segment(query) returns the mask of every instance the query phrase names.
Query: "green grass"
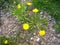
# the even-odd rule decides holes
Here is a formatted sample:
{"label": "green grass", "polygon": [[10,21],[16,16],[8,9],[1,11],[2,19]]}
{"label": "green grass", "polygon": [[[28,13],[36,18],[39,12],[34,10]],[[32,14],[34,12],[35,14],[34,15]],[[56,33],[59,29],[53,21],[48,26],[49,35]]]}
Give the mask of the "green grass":
{"label": "green grass", "polygon": [[[41,11],[43,10],[44,11],[48,12],[48,14],[50,14],[52,18],[54,18],[55,19],[57,24],[60,26],[60,0],[37,0],[39,1],[35,0],[32,0],[32,2],[34,5],[33,6],[37,8]],[[58,30],[60,30],[59,28]]]}

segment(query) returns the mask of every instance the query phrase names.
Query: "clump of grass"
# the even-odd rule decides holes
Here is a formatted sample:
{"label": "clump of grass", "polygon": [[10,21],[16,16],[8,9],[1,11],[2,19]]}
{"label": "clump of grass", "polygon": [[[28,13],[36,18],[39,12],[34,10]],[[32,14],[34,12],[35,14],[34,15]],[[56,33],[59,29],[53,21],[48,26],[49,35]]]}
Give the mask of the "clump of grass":
{"label": "clump of grass", "polygon": [[17,45],[17,41],[16,38],[12,37],[14,38],[9,37],[8,39],[6,36],[2,36],[1,38],[0,36],[0,45]]}
{"label": "clump of grass", "polygon": [[[24,3],[19,3],[15,4],[11,7],[9,8],[12,13],[12,16],[15,16],[19,22],[20,22],[22,26],[20,30],[23,32],[18,31],[20,32],[17,32],[16,38],[12,37],[11,39],[11,37],[6,40],[10,40],[9,41],[9,45],[11,44],[12,45],[19,45],[16,43],[27,41],[25,40],[30,40],[29,37],[30,39],[29,35],[33,35],[32,34],[37,32],[39,35],[43,37],[42,35],[46,36],[45,35],[45,31],[48,23],[47,19],[43,17],[41,20],[40,15],[40,13],[38,12],[40,12],[38,8],[34,8],[33,6],[34,5],[30,3],[32,2],[27,3],[30,5],[28,6],[26,2],[26,4]],[[27,11],[30,12],[34,13],[32,15],[32,17],[28,12],[27,14]],[[39,33],[41,29],[41,32],[44,32],[42,33]],[[4,40],[6,38],[4,37],[5,38],[1,37],[4,38],[2,40]],[[4,45],[4,43],[0,44],[3,45]],[[33,9],[30,10],[31,7]],[[25,31],[25,35],[24,33]],[[15,3],[16,3],[16,2],[15,1]],[[3,42],[4,41],[2,41],[2,42]],[[6,41],[6,42],[7,42],[8,41]],[[28,9],[27,9],[27,8],[28,8]],[[43,30],[43,31],[42,31],[42,30]]]}
{"label": "clump of grass", "polygon": [[[34,5],[33,6],[37,8],[41,11],[41,10],[46,11],[50,14],[52,18],[54,18],[57,23],[56,24],[60,26],[60,22],[59,24],[60,20],[60,8],[59,10],[60,6],[60,0],[37,0],[39,1],[35,0],[32,0],[32,2]],[[58,30],[60,29],[58,28],[57,28]]]}
{"label": "clump of grass", "polygon": [[[46,18],[44,18],[40,19],[39,9],[37,8],[32,9],[30,10],[26,8],[30,8],[28,7],[32,8],[33,4],[29,3],[32,4],[28,6],[27,4],[22,3],[15,5],[12,9],[11,7],[12,15],[15,16],[19,21],[19,23],[20,21],[22,26],[24,23],[28,23],[29,27],[29,29],[27,30],[34,30],[34,28],[39,27],[38,31],[39,30],[42,29],[46,29],[48,22]],[[30,15],[26,12],[26,9],[29,13],[30,11],[34,13],[31,17]],[[41,28],[41,26],[42,26],[42,27]],[[33,31],[31,31],[31,32],[32,32]]]}

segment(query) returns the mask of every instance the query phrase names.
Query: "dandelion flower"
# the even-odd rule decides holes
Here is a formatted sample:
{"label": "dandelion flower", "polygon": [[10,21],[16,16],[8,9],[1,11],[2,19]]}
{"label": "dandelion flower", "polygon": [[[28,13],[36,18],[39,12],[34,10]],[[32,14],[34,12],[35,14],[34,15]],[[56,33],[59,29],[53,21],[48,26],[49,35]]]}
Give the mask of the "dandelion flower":
{"label": "dandelion flower", "polygon": [[16,4],[15,0],[13,3]]}
{"label": "dandelion flower", "polygon": [[30,6],[33,4],[31,2],[27,2],[27,5]]}
{"label": "dandelion flower", "polygon": [[18,3],[17,8],[20,9],[21,7],[20,3],[19,5]]}
{"label": "dandelion flower", "polygon": [[39,33],[40,36],[44,36],[46,34],[45,30],[40,30]]}
{"label": "dandelion flower", "polygon": [[5,39],[4,44],[8,44],[8,40],[6,40]]}
{"label": "dandelion flower", "polygon": [[26,30],[30,29],[29,28],[29,24],[28,23],[24,23],[23,25],[23,29]]}
{"label": "dandelion flower", "polygon": [[32,10],[34,13],[37,13],[39,10],[36,8]]}

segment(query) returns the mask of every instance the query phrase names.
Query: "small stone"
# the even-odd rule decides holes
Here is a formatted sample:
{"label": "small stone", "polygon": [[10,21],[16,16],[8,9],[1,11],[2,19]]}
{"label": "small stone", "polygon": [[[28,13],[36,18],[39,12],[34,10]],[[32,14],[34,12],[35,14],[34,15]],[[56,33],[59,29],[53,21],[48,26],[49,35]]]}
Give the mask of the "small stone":
{"label": "small stone", "polygon": [[35,41],[39,42],[40,38],[36,38],[38,39]]}
{"label": "small stone", "polygon": [[36,35],[36,33],[33,33],[33,35]]}
{"label": "small stone", "polygon": [[28,42],[30,40],[25,40]]}
{"label": "small stone", "polygon": [[10,28],[9,31],[11,30]]}
{"label": "small stone", "polygon": [[33,40],[33,37],[31,37],[31,40]]}
{"label": "small stone", "polygon": [[41,16],[43,13],[44,12],[40,12]]}
{"label": "small stone", "polygon": [[60,34],[59,34],[56,36],[60,38]]}

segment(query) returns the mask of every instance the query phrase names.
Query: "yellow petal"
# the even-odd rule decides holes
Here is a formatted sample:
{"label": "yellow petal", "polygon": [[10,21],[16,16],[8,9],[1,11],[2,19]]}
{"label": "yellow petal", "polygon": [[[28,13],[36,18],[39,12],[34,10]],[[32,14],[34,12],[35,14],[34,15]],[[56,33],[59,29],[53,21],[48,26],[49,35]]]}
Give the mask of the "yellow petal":
{"label": "yellow petal", "polygon": [[37,13],[39,10],[36,8],[32,10],[34,13]]}
{"label": "yellow petal", "polygon": [[4,44],[8,44],[8,40],[6,40],[5,39]]}
{"label": "yellow petal", "polygon": [[40,36],[44,36],[46,34],[45,30],[40,30],[39,33]]}
{"label": "yellow petal", "polygon": [[16,4],[15,0],[14,3],[15,4]]}
{"label": "yellow petal", "polygon": [[25,23],[24,22],[23,27],[24,30],[28,30],[29,28],[29,24]]}
{"label": "yellow petal", "polygon": [[33,4],[31,2],[27,2],[27,5],[30,6]]}
{"label": "yellow petal", "polygon": [[17,8],[20,9],[21,7],[20,3],[19,5],[18,3]]}

